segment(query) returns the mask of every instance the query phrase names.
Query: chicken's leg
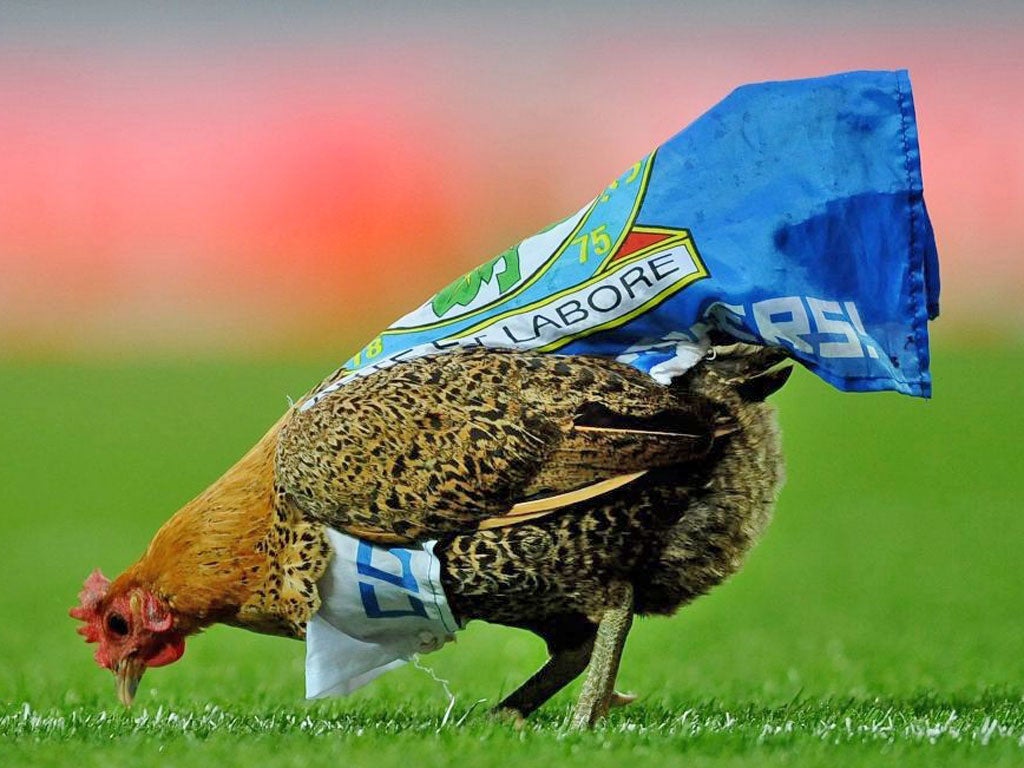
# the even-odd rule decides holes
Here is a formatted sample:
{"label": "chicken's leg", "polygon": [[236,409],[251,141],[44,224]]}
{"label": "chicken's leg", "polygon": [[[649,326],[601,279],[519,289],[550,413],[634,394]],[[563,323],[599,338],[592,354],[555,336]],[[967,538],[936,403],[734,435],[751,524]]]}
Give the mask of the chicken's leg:
{"label": "chicken's leg", "polygon": [[591,727],[607,713],[615,695],[614,686],[624,644],[632,623],[633,611],[633,588],[629,583],[620,583],[613,586],[609,594],[610,602],[601,619],[591,657],[590,666],[570,724],[573,729],[580,730]]}
{"label": "chicken's leg", "polygon": [[495,710],[497,714],[509,716],[520,723],[576,677],[585,669],[592,654],[597,628],[582,616],[575,615],[570,617],[565,617],[540,627],[529,627],[547,641],[550,658],[537,672],[499,704]]}

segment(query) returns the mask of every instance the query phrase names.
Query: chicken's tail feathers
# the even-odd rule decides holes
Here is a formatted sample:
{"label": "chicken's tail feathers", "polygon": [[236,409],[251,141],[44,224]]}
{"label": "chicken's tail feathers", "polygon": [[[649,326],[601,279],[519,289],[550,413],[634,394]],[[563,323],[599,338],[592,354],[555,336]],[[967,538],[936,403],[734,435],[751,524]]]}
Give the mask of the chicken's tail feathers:
{"label": "chicken's tail feathers", "polygon": [[739,343],[713,346],[706,357],[684,377],[673,381],[673,385],[685,388],[691,386],[694,378],[713,372],[714,376],[735,389],[742,399],[748,402],[761,402],[776,392],[785,384],[792,372],[792,364],[783,364],[790,360],[788,353],[781,348]]}

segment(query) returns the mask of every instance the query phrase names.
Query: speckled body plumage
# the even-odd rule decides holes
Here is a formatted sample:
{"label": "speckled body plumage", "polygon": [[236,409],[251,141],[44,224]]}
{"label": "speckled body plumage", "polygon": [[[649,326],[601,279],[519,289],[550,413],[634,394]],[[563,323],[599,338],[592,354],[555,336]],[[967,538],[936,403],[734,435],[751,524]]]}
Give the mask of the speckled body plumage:
{"label": "speckled body plumage", "polygon": [[[310,409],[295,411],[282,429],[277,456],[278,481],[291,498],[313,519],[378,542],[402,543],[472,530],[484,519],[506,513],[517,502],[578,487],[626,472],[656,469],[709,451],[714,405],[699,393],[683,393],[663,387],[632,367],[599,358],[558,356],[478,349],[416,359],[354,381],[327,396]],[[601,425],[619,425],[621,429],[601,429]]]}
{"label": "speckled body plumage", "polygon": [[[412,361],[347,384],[306,411],[296,411],[282,431],[277,454],[278,483],[291,500],[314,520],[385,544],[436,538],[444,587],[455,615],[462,621],[478,619],[529,629],[547,640],[553,660],[502,704],[525,717],[587,665],[602,618],[628,586],[626,613],[667,614],[702,594],[736,571],[767,523],[782,476],[782,461],[773,408],[762,401],[788,376],[764,373],[781,355],[749,348],[734,356],[701,363],[671,386],[663,386],[631,367],[603,359],[474,350]],[[646,474],[619,488],[558,508],[540,519],[483,530],[485,521],[503,516],[519,501],[553,496],[639,470]]]}
{"label": "speckled body plumage", "polygon": [[669,614],[714,587],[738,569],[770,519],[776,492],[783,479],[783,465],[773,407],[763,403],[744,403],[734,395],[730,400],[739,428],[721,440],[706,456],[652,473],[623,488],[534,523],[442,539],[436,548],[444,564],[444,583],[457,616],[531,628],[554,624],[558,627],[576,615],[594,624],[605,606],[608,585],[624,580],[634,584],[637,614]]}

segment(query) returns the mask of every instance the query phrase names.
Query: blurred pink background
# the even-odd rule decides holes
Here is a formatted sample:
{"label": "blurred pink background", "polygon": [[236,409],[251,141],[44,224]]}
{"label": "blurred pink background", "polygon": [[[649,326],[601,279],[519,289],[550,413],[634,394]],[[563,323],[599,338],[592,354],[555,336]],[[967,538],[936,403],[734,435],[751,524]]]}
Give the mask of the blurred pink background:
{"label": "blurred pink background", "polygon": [[133,4],[4,4],[0,10],[0,355],[319,351],[336,350],[339,363],[363,340],[461,273],[539,228],[576,210],[609,180],[740,84],[866,68],[910,68],[918,110],[926,193],[942,256],[943,317],[934,334],[1022,339],[1024,267],[1024,3],[869,2],[850,6],[791,1],[772,4],[586,3],[462,6],[454,3],[357,5]]}

